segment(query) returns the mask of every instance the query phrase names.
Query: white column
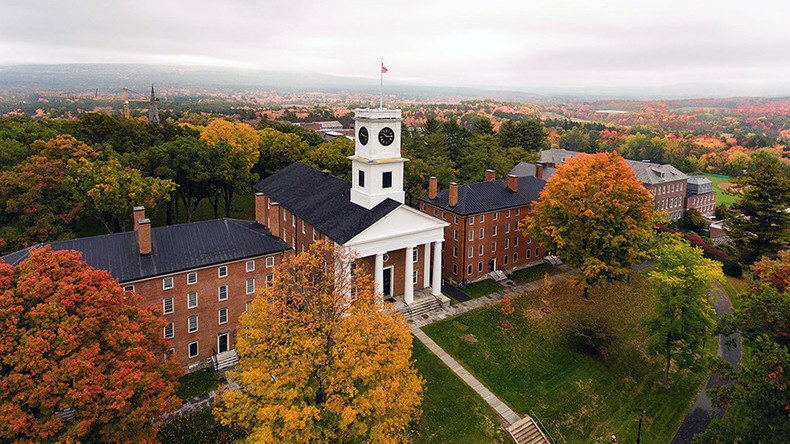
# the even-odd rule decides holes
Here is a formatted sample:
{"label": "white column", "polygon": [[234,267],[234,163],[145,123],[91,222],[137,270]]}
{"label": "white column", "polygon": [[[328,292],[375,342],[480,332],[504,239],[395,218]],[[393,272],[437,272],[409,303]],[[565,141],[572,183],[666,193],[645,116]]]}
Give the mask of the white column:
{"label": "white column", "polygon": [[441,294],[441,265],[442,245],[442,241],[434,242],[433,263],[432,291],[433,296],[437,296]]}
{"label": "white column", "polygon": [[423,244],[423,255],[424,253],[423,262],[424,266],[423,273],[423,288],[426,288],[430,286],[430,259],[431,255],[430,248],[430,243]]}
{"label": "white column", "polygon": [[404,283],[404,302],[408,304],[413,303],[414,297],[413,272],[413,255],[414,247],[408,246],[410,247],[406,247],[405,260]]}
{"label": "white column", "polygon": [[383,253],[375,255],[374,277],[375,287],[375,291],[381,294],[383,293]]}

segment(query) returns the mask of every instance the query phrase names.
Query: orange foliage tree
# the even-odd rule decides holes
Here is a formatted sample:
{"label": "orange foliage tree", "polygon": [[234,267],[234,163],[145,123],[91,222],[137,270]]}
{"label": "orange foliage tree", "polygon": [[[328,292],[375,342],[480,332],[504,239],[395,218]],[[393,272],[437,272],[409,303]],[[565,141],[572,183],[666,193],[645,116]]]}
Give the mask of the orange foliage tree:
{"label": "orange foliage tree", "polygon": [[0,429],[0,441],[45,442],[140,442],[154,438],[156,430],[149,422],[174,408],[180,403],[173,391],[181,369],[174,361],[165,357],[170,344],[161,338],[164,321],[153,310],[139,307],[139,295],[124,291],[108,272],[93,269],[81,260],[79,253],[68,251],[53,252],[48,248],[31,250],[29,258],[14,268],[0,261]]}
{"label": "orange foliage tree", "polygon": [[330,243],[318,242],[306,252],[286,259],[275,271],[273,283],[261,291],[251,305],[249,313],[241,315],[236,347],[240,359],[236,370],[228,373],[229,380],[241,388],[221,388],[214,411],[221,423],[238,425],[248,431],[250,442],[402,442],[408,423],[419,415],[424,383],[411,362],[412,337],[405,320],[383,304],[381,295],[374,293],[372,280],[365,270],[353,270],[348,264],[352,260],[347,253],[335,251]]}
{"label": "orange foliage tree", "polygon": [[624,279],[628,276],[630,267],[646,258],[648,250],[647,246],[652,235],[653,217],[651,197],[619,154],[613,153],[581,154],[570,158],[567,163],[558,167],[556,173],[550,178],[540,196],[540,201],[534,205],[533,216],[522,221],[520,229],[528,236],[536,239],[548,251],[554,252],[570,265],[582,269],[578,281],[584,290],[585,298],[590,287]]}

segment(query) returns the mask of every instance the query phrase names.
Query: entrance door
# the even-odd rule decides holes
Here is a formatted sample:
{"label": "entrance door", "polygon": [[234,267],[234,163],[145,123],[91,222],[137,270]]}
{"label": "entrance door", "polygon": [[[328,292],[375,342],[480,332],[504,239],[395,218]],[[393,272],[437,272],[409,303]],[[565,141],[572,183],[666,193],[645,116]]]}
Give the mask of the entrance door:
{"label": "entrance door", "polygon": [[229,348],[229,334],[227,333],[223,333],[218,335],[218,353],[228,352]]}
{"label": "entrance door", "polygon": [[491,259],[489,263],[489,271],[495,271],[496,269],[496,259]]}
{"label": "entrance door", "polygon": [[382,290],[383,296],[388,297],[392,295],[392,267],[388,267],[383,269],[383,275]]}

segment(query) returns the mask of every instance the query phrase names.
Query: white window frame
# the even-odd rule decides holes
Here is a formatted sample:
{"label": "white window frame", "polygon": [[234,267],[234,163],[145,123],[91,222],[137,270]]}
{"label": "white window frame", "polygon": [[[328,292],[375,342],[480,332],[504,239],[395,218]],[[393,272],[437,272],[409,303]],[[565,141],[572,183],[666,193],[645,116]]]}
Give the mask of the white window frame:
{"label": "white window frame", "polygon": [[497,220],[498,218],[498,213],[496,212],[494,212],[492,216],[492,220]]}
{"label": "white window frame", "polygon": [[[223,278],[228,276],[228,267],[226,266],[221,266],[219,267],[218,268],[218,278]],[[224,274],[223,272],[224,270]]]}
{"label": "white window frame", "polygon": [[484,228],[480,228],[479,233],[479,239],[484,239],[485,235],[484,232],[485,234]]}
{"label": "white window frame", "polygon": [[519,238],[517,237],[514,238],[514,244],[513,242],[514,247],[518,247],[519,242]]}
{"label": "white window frame", "polygon": [[485,216],[486,215],[482,214],[480,215],[479,216],[479,222],[482,223],[485,221]]}
{"label": "white window frame", "polygon": [[[219,301],[223,301],[228,300],[228,286],[226,285],[222,285],[218,286],[218,299]],[[224,299],[222,296],[222,290],[224,288],[225,292]]]}
{"label": "white window frame", "polygon": [[457,230],[453,230],[453,239],[457,241],[458,239],[458,234]]}
{"label": "white window frame", "polygon": [[509,239],[505,239],[505,247],[503,248],[508,249],[509,249],[510,245]]}
{"label": "white window frame", "polygon": [[253,260],[247,260],[245,263],[245,271],[247,272],[251,272],[255,271],[255,261]]}
{"label": "white window frame", "polygon": [[457,246],[453,246],[453,257],[457,258],[458,256],[458,250]]}
{"label": "white window frame", "polygon": [[492,253],[496,252],[496,242],[492,242],[492,246],[491,249]]}
{"label": "white window frame", "polygon": [[268,268],[270,268],[274,266],[275,261],[273,256],[269,256],[271,257],[266,257],[265,262],[265,266]]}
{"label": "white window frame", "polygon": [[481,256],[484,254],[484,245],[482,244],[480,244],[478,248],[478,255]]}
{"label": "white window frame", "polygon": [[520,209],[518,208],[516,209],[515,210],[515,216],[519,216],[520,214]]}
{"label": "white window frame", "polygon": [[[253,278],[247,278],[245,282],[245,291],[247,295],[256,293],[255,292],[255,279]],[[250,285],[252,288],[252,290],[250,290]]]}
{"label": "white window frame", "polygon": [[492,236],[496,236],[498,233],[498,228],[495,224],[492,228]]}
{"label": "white window frame", "polygon": [[[174,301],[172,297],[168,297],[170,298],[163,298],[162,303],[163,311],[163,315],[172,314],[174,311]],[[170,311],[166,311],[166,301],[170,300]]]}
{"label": "white window frame", "polygon": [[[195,291],[191,292],[187,292],[187,308],[189,309],[193,309],[198,307],[198,293]],[[192,305],[191,300],[193,294],[194,296],[194,305]]]}
{"label": "white window frame", "polygon": [[305,223],[302,219],[301,224],[301,230],[302,234],[306,234]]}
{"label": "white window frame", "polygon": [[471,245],[468,249],[468,258],[473,258],[474,254],[474,247],[471,247]]}
{"label": "white window frame", "polygon": [[126,291],[134,292],[134,285],[132,284],[127,285],[123,286],[123,290]]}
{"label": "white window frame", "polygon": [[[188,333],[193,333],[198,332],[199,328],[199,320],[198,315],[192,315],[194,316],[190,316],[187,318],[188,328]],[[194,329],[192,329],[192,319],[194,319]]]}
{"label": "white window frame", "polygon": [[418,250],[417,248],[413,248],[413,255],[412,253],[413,258],[413,262],[415,262],[415,264],[418,260]]}
{"label": "white window frame", "polygon": [[[228,321],[229,316],[228,315],[228,309],[227,307],[223,307],[218,310],[218,324],[221,325],[226,324]],[[224,314],[225,319],[224,321],[222,320],[223,316],[223,312]]]}
{"label": "white window frame", "polygon": [[481,261],[479,261],[478,266],[478,272],[482,272],[483,270],[483,262]]}
{"label": "white window frame", "polygon": [[[191,358],[197,357],[199,354],[199,346],[198,341],[193,341],[188,344],[188,357]],[[192,354],[192,347],[193,343],[195,346],[195,350],[196,350],[195,354]]]}
{"label": "white window frame", "polygon": [[[174,281],[173,276],[167,276],[162,279],[163,290],[168,290],[173,288],[174,286]],[[169,284],[168,286],[168,282],[169,280]]]}
{"label": "white window frame", "polygon": [[413,284],[417,284],[418,280],[418,275],[417,271],[413,271]]}
{"label": "white window frame", "polygon": [[[186,277],[187,285],[193,285],[197,283],[198,281],[197,272],[189,272]],[[194,280],[191,279],[194,278]]]}
{"label": "white window frame", "polygon": [[469,230],[469,236],[468,240],[471,241],[475,240],[474,239],[474,230]]}
{"label": "white window frame", "polygon": [[506,210],[506,216],[504,217],[509,218],[511,215],[511,210]]}
{"label": "white window frame", "polygon": [[[169,321],[168,325],[163,328],[163,338],[168,339],[173,339],[174,337],[174,323]],[[168,329],[170,330],[170,334],[168,336]]]}

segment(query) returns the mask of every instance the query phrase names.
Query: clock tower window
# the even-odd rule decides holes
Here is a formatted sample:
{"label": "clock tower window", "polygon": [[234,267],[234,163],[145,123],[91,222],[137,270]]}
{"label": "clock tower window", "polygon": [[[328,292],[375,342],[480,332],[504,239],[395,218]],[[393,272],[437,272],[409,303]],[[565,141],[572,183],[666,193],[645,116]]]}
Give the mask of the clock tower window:
{"label": "clock tower window", "polygon": [[382,177],[382,187],[385,188],[391,188],[392,186],[392,172],[388,171],[387,172],[383,172]]}
{"label": "clock tower window", "polygon": [[365,172],[363,171],[359,171],[358,174],[358,183],[360,187],[364,188],[365,186]]}

